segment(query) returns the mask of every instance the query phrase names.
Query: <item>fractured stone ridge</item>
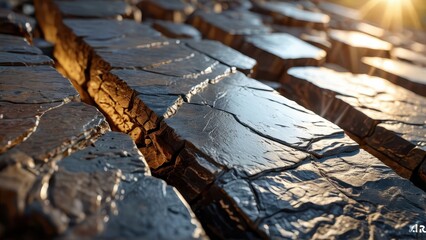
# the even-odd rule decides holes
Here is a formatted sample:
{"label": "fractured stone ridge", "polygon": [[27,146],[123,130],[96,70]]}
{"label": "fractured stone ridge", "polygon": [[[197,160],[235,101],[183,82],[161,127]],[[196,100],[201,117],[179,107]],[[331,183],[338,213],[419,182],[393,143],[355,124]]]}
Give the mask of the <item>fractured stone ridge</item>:
{"label": "fractured stone ridge", "polygon": [[157,30],[163,34],[164,36],[172,38],[185,39],[195,39],[200,40],[201,38],[201,33],[196,29],[190,25],[185,24],[181,23],[176,23],[168,21],[155,20],[153,24],[153,28]]}
{"label": "fractured stone ridge", "polygon": [[252,73],[256,66],[257,62],[253,59],[221,43],[216,41],[206,40],[199,41],[193,40],[185,40],[184,42],[187,46],[205,54],[210,57],[214,59],[231,67],[235,67],[239,71],[249,75]]}
{"label": "fractured stone ridge", "polygon": [[254,5],[254,10],[273,17],[274,22],[285,25],[295,27],[300,27],[311,28],[319,30],[326,30],[330,21],[330,17],[324,13],[318,12],[308,11],[301,8],[298,4],[283,2],[261,2]]}
{"label": "fractured stone ridge", "polygon": [[424,77],[426,73],[426,68],[407,63],[402,61],[382,58],[366,57],[361,60],[369,69],[370,74],[379,76],[392,82],[411,91],[423,96],[426,96],[426,81]]}
{"label": "fractured stone ridge", "polygon": [[388,58],[391,56],[392,44],[361,32],[339,30],[333,29],[329,31],[329,36],[332,44],[332,48],[330,52],[327,56],[327,62],[338,64],[354,73],[361,73],[365,72],[362,67],[361,58],[366,56],[369,57],[381,57]]}
{"label": "fractured stone ridge", "polygon": [[206,38],[219,41],[233,48],[239,50],[244,41],[244,36],[260,34],[259,35],[270,33],[271,29],[263,24],[261,16],[257,14],[245,11],[226,11],[220,14],[204,12],[198,12],[190,19],[190,23],[200,31],[203,35]]}
{"label": "fractured stone ridge", "polygon": [[326,52],[323,50],[313,46],[289,34],[283,33],[271,33],[273,34],[263,35],[247,36],[241,49],[242,52],[257,60],[258,64],[254,77],[266,80],[278,81],[281,76],[285,75],[288,69],[294,66],[317,66],[321,65],[325,62]]}
{"label": "fractured stone ridge", "polygon": [[[192,206],[212,237],[233,238],[278,238],[288,237],[290,232],[296,233],[299,238],[317,236],[369,238],[376,235],[385,238],[410,237],[409,228],[412,219],[419,222],[425,221],[425,193],[397,175],[373,156],[359,149],[358,145],[347,136],[342,129],[281,96],[270,88],[242,74],[195,50],[174,42],[137,47],[133,44],[117,48],[106,43],[104,48],[90,47],[93,36],[78,34],[90,28],[91,23],[70,25],[68,20],[52,26],[46,20],[49,16],[38,15],[44,32],[52,28],[61,33],[55,41],[58,60],[71,63],[64,65],[68,71],[73,68],[72,61],[79,62],[78,53],[83,53],[86,63],[78,65],[78,72],[86,72],[79,78],[99,106],[115,124],[131,135],[147,158],[148,162],[157,176],[161,176],[179,189]],[[122,28],[99,29],[97,33],[101,36],[104,30],[114,37],[135,28],[128,22],[122,22]],[[141,37],[136,35],[125,35],[120,42],[135,43]],[[371,216],[381,224],[371,225]],[[114,26],[113,21],[105,21],[105,26]],[[331,227],[336,222],[341,223],[338,229]],[[47,10],[46,15],[58,13]],[[101,39],[97,39],[97,44],[103,45]],[[407,218],[401,219],[403,212]]]}
{"label": "fractured stone ridge", "polygon": [[376,151],[384,156],[385,163],[394,168],[398,173],[407,178],[416,177],[418,168],[426,157],[426,131],[424,119],[426,118],[426,98],[415,94],[391,83],[384,79],[365,75],[354,75],[350,73],[341,73],[325,68],[303,67],[299,68],[293,68],[288,71],[289,76],[283,79],[284,94],[296,100],[304,106],[314,111],[324,117],[334,122]]}
{"label": "fractured stone ridge", "polygon": [[[2,213],[0,217],[0,238],[54,238],[116,238],[120,237],[133,238],[165,239],[172,235],[182,239],[204,239],[206,234],[179,193],[163,181],[150,176],[149,168],[143,156],[129,136],[121,133],[111,133],[104,116],[94,107],[79,102],[78,94],[68,80],[64,78],[49,65],[29,66],[31,60],[21,59],[22,66],[0,66],[0,128],[2,132],[0,139],[0,207]],[[24,39],[0,34],[1,52],[8,51],[31,56],[42,56],[39,49],[24,45]],[[3,61],[13,61],[10,57]]]}

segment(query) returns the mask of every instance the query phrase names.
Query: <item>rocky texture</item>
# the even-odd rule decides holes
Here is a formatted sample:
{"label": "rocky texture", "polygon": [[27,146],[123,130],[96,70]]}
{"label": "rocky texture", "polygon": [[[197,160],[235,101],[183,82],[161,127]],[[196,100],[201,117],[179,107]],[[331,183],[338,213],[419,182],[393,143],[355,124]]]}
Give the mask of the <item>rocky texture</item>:
{"label": "rocky texture", "polygon": [[306,107],[334,122],[382,155],[387,164],[391,166],[401,175],[408,178],[416,174],[418,168],[426,157],[425,112],[423,107],[426,103],[426,99],[380,78],[363,75],[355,75],[348,73],[341,73],[325,68],[294,68],[289,70],[289,76],[282,80],[286,95],[290,96]]}
{"label": "rocky texture", "polygon": [[276,2],[272,1],[270,2],[262,2],[255,4],[253,9],[262,13],[273,17],[275,22],[281,24],[294,27],[303,27],[316,29],[321,30],[325,30],[327,29],[330,18],[329,16],[320,12],[314,12],[305,10],[299,7],[295,4],[284,2]]}
{"label": "rocky texture", "polygon": [[39,63],[43,66],[32,66],[27,58],[21,58],[23,66],[0,67],[0,128],[2,132],[0,139],[0,238],[10,239],[21,238],[123,238],[142,238],[167,239],[170,235],[180,239],[205,238],[204,232],[194,215],[178,192],[161,180],[151,177],[149,169],[143,156],[129,136],[121,133],[111,133],[105,118],[95,107],[79,102],[78,94],[69,81],[56,72],[50,65],[52,60],[41,54],[41,50],[30,46],[21,38],[4,35],[0,35],[2,62],[13,62],[16,58],[3,54],[12,52],[20,56],[44,57],[49,60],[48,64]]}
{"label": "rocky texture", "polygon": [[183,42],[189,47],[203,53],[212,58],[231,67],[235,67],[237,70],[249,75],[251,74],[257,63],[255,60],[219,42],[215,41],[208,40],[196,41],[187,40]]}
{"label": "rocky texture", "polygon": [[294,66],[319,66],[325,61],[326,53],[325,51],[306,43],[291,35],[283,33],[272,33],[274,34],[265,35],[247,36],[243,45],[240,51],[257,60],[258,64],[254,77],[267,80],[273,80],[277,81],[282,75],[286,74],[288,69]]}
{"label": "rocky texture", "polygon": [[267,34],[271,29],[264,25],[260,16],[254,13],[238,11],[227,11],[220,14],[201,12],[197,12],[190,20],[191,24],[199,30],[203,35],[205,37],[210,39],[219,41],[235,49],[239,49],[243,43],[244,36],[260,34]]}
{"label": "rocky texture", "polygon": [[379,76],[420,95],[426,96],[426,81],[424,77],[426,73],[426,68],[425,68],[400,61],[382,58],[369,58],[367,57],[362,59],[362,62],[369,67],[368,72],[370,74]]}
{"label": "rocky texture", "polygon": [[156,19],[168,20],[169,21],[181,23],[186,21],[187,17],[195,10],[193,5],[183,0],[143,0],[138,5],[142,11],[144,15]]}
{"label": "rocky texture", "polygon": [[153,23],[153,28],[157,30],[163,34],[165,36],[172,38],[187,38],[200,40],[201,38],[201,33],[196,29],[189,25],[179,23],[175,23],[167,21],[160,21],[158,20]]}
{"label": "rocky texture", "polygon": [[17,36],[2,34],[0,34],[0,66],[23,66],[46,65],[53,65],[53,61],[48,57],[44,55],[40,49],[29,45],[29,40],[21,36]]}
{"label": "rocky texture", "polygon": [[327,62],[338,64],[354,73],[360,73],[364,72],[361,63],[361,58],[366,56],[371,57],[390,57],[390,52],[392,48],[391,44],[366,34],[353,31],[331,30],[330,29],[329,34],[332,45],[331,52],[327,56]]}
{"label": "rocky texture", "polygon": [[[270,88],[181,43],[166,40],[167,44],[158,44],[158,38],[145,38],[137,34],[137,27],[128,22],[103,21],[104,25],[112,27],[92,33],[93,22],[84,19],[85,25],[70,21],[48,22],[49,14],[54,14],[55,9],[48,11],[40,8],[45,15],[37,15],[43,30],[61,32],[55,40],[55,54],[66,70],[75,74],[81,86],[86,86],[91,97],[121,131],[130,134],[146,157],[156,176],[160,176],[179,188],[185,198],[189,200],[210,236],[226,238],[308,238],[312,236],[361,237],[379,236],[388,237],[407,237],[409,233],[401,229],[408,229],[412,218],[417,222],[425,221],[425,194],[407,181],[399,177],[375,158],[359,149],[358,145],[346,136],[342,129],[281,96]],[[222,37],[216,28],[232,36],[223,42],[237,44],[246,35],[267,30],[253,14],[236,12],[227,12],[221,15],[210,13],[198,13],[193,17],[194,24],[200,23],[219,24],[209,30],[214,37]],[[100,38],[107,35],[112,36],[121,44],[111,44],[110,38]],[[328,227],[336,222],[343,223],[339,229]],[[142,46],[136,45],[140,38],[146,40]],[[407,217],[401,220],[402,210]],[[299,234],[290,236],[286,231]]]}

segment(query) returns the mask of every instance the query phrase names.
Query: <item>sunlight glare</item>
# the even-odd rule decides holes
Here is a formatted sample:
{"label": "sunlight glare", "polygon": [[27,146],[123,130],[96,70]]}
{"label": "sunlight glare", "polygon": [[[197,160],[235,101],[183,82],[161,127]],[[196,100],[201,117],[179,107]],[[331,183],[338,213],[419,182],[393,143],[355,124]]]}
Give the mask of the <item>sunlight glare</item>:
{"label": "sunlight glare", "polygon": [[[404,20],[409,20],[413,23],[415,27],[422,27],[415,7],[413,3],[414,0],[369,0],[360,9],[361,13],[364,17],[369,14],[376,12],[380,5],[384,7],[382,11],[383,17],[381,21],[381,27],[386,29],[397,30],[402,30],[404,25]],[[408,15],[408,19],[403,17]]]}

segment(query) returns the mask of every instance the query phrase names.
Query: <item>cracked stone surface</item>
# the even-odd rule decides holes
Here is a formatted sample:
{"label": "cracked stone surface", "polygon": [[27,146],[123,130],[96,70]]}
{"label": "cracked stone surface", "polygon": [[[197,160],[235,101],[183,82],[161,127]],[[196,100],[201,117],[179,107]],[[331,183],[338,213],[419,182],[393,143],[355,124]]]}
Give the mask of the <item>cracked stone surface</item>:
{"label": "cracked stone surface", "polygon": [[[368,145],[389,158],[391,162],[387,164],[395,168],[397,172],[407,177],[411,176],[413,171],[421,164],[426,155],[425,112],[423,107],[426,103],[426,98],[415,94],[391,83],[384,79],[365,75],[356,75],[349,73],[341,73],[325,68],[301,67],[289,69],[289,77],[284,79],[283,84],[286,93],[294,99],[298,99],[298,102],[337,124],[363,141]],[[307,89],[309,89],[309,95],[305,95]]]}
{"label": "cracked stone surface", "polygon": [[[338,127],[280,95],[272,89],[223,64],[217,59],[179,42],[166,40],[167,44],[145,44],[139,48],[135,43],[143,36],[128,34],[121,38],[125,29],[135,29],[130,22],[103,21],[105,25],[118,26],[104,30],[114,39],[120,39],[119,47],[111,46],[109,38],[96,38],[91,23],[70,26],[67,19],[64,26],[46,21],[54,12],[45,11],[47,16],[39,16],[42,30],[62,32],[56,40],[55,55],[67,70],[86,74],[77,75],[81,85],[86,85],[90,95],[103,110],[111,121],[134,139],[155,174],[177,187],[191,205],[211,238],[308,238],[313,236],[335,238],[379,236],[383,238],[411,237],[408,231],[412,219],[419,222],[425,221],[425,193],[395,173],[373,156],[365,152]],[[243,35],[268,32],[259,15],[242,11],[229,11],[222,14],[197,12],[190,22],[209,38],[224,37],[221,41],[228,45],[235,46],[242,43]],[[114,205],[130,211],[131,202]],[[79,216],[87,210],[69,208]],[[117,232],[114,224],[109,233]],[[91,204],[88,209],[96,209],[96,205]],[[161,7],[161,17],[166,7]],[[111,192],[106,186],[102,191]],[[339,222],[339,228],[332,226]],[[124,232],[131,233],[133,228]]]}
{"label": "cracked stone surface", "polygon": [[[170,235],[180,239],[206,239],[205,233],[195,216],[178,191],[163,181],[151,176],[149,168],[144,158],[130,137],[122,133],[112,133],[105,118],[95,107],[79,102],[79,96],[69,81],[60,75],[49,63],[42,66],[29,66],[28,61],[22,66],[0,66],[0,128],[2,132],[0,139],[0,207],[2,213],[0,217],[0,238],[95,238],[99,239],[112,238],[134,238],[167,239]],[[40,49],[27,45],[23,38],[1,35],[0,40],[5,43],[1,48],[1,53],[14,52],[31,56],[42,56]],[[3,61],[12,61],[10,55],[4,55]]]}
{"label": "cracked stone surface", "polygon": [[426,97],[426,81],[423,77],[426,73],[426,69],[422,67],[411,64],[401,61],[382,58],[366,57],[362,59],[363,63],[368,66],[373,73],[372,74],[382,77],[394,83],[418,94]]}
{"label": "cracked stone surface", "polygon": [[199,41],[191,40],[185,40],[184,42],[187,46],[203,53],[210,57],[219,61],[231,67],[235,67],[237,70],[242,72],[246,74],[251,74],[253,70],[257,63],[256,60],[253,59],[221,43],[216,41],[206,40]]}
{"label": "cracked stone surface", "polygon": [[332,45],[331,52],[327,56],[327,62],[338,64],[354,73],[362,73],[366,70],[363,70],[361,62],[361,58],[366,56],[371,57],[390,57],[390,52],[392,48],[392,44],[361,32],[337,30],[334,29],[329,31],[329,35]]}
{"label": "cracked stone surface", "polygon": [[162,21],[158,20],[153,23],[153,28],[157,30],[163,34],[165,36],[172,38],[182,38],[197,39],[197,40],[201,39],[201,34],[198,30],[193,27],[192,26],[180,23],[176,23],[168,21]]}
{"label": "cracked stone surface", "polygon": [[280,24],[297,27],[307,27],[316,29],[321,30],[326,30],[331,17],[323,13],[310,11],[305,10],[296,4],[285,2],[262,2],[254,5],[254,10],[269,15],[273,17],[275,22]]}
{"label": "cracked stone surface", "polygon": [[324,50],[317,48],[289,34],[283,33],[275,33],[267,35],[263,35],[247,36],[243,45],[240,51],[257,60],[258,64],[254,77],[261,79],[277,81],[280,77],[286,73],[288,69],[294,66],[319,66],[325,61],[326,53]]}
{"label": "cracked stone surface", "polygon": [[[416,237],[409,231],[408,225],[413,221],[424,221],[424,213],[413,209],[420,209],[411,201],[425,202],[425,195],[418,192],[414,193],[405,190],[409,183],[396,176],[391,170],[379,167],[382,163],[362,150],[317,160],[305,162],[296,168],[281,172],[271,173],[248,179],[240,177],[238,171],[229,172],[217,183],[232,200],[227,207],[232,210],[232,205],[238,205],[247,217],[251,220],[254,227],[262,230],[268,238],[274,239],[279,238],[299,239],[308,237],[332,239],[337,238],[390,238],[394,237],[411,238]],[[395,185],[404,186],[396,191]],[[383,205],[383,201],[391,204]]]}

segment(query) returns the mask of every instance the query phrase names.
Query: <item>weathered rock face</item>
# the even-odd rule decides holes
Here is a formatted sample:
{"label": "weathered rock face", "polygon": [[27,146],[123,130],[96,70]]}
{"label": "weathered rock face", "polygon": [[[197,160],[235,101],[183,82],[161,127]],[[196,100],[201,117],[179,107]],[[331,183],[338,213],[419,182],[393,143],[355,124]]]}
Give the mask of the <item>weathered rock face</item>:
{"label": "weathered rock face", "polygon": [[384,79],[362,75],[355,75],[348,73],[340,73],[324,68],[294,68],[289,70],[289,76],[283,80],[286,95],[290,96],[305,106],[337,124],[364,142],[373,149],[388,157],[387,164],[393,167],[400,174],[406,177],[417,175],[416,170],[421,164],[426,155],[425,148],[424,119],[426,113],[423,109],[426,103],[426,99],[391,83]]}
{"label": "weathered rock face", "polygon": [[401,61],[382,58],[365,57],[361,60],[366,66],[370,68],[369,71],[372,74],[382,77],[394,83],[418,94],[426,97],[426,81],[424,77],[426,73],[426,69],[422,67],[417,66]]}
{"label": "weathered rock face", "polygon": [[242,52],[252,57],[258,61],[258,67],[254,75],[256,78],[268,80],[273,80],[277,81],[282,75],[286,74],[288,69],[294,66],[310,66],[308,65],[318,66],[325,62],[326,52],[323,50],[313,46],[291,35],[284,33],[274,33],[267,35],[261,35],[249,36],[245,38],[245,42],[241,48]]}
{"label": "weathered rock face", "polygon": [[19,238],[58,238],[136,238],[165,239],[172,235],[180,239],[205,238],[205,232],[179,193],[163,181],[150,176],[149,168],[143,156],[129,136],[122,133],[111,133],[105,118],[95,107],[79,102],[79,96],[69,81],[63,77],[50,66],[53,62],[49,57],[42,55],[40,49],[28,45],[22,37],[9,36],[1,34],[0,39],[1,65],[9,65],[0,67],[0,174],[0,238],[10,239]]}
{"label": "weathered rock face", "polygon": [[[145,36],[135,29],[144,28],[128,21],[100,20],[66,20],[57,25],[44,21],[50,16],[39,15],[41,26],[46,31],[52,28],[61,33],[56,40],[55,56],[69,72],[86,73],[75,75],[81,85],[86,85],[91,97],[120,130],[131,135],[145,155],[156,176],[160,176],[179,189],[192,206],[210,236],[224,238],[304,238],[315,237],[342,238],[353,237],[366,238],[376,236],[387,238],[413,236],[408,232],[411,221],[424,222],[425,194],[408,181],[401,178],[373,156],[361,150],[340,128],[281,96],[269,87],[232,70],[230,63],[222,64],[229,56],[219,57],[191,45],[163,39],[168,44],[158,44],[159,38]],[[197,13],[191,21],[205,34],[202,24],[229,33],[231,45],[242,41],[242,36],[268,30],[259,20],[244,12],[229,12],[222,15],[210,13]],[[95,21],[111,27],[92,33]],[[122,207],[134,204],[129,195],[128,202],[116,205]],[[107,233],[116,233],[117,228],[105,226]],[[396,218],[405,211],[407,218]],[[138,41],[144,41],[143,46],[138,46]],[[332,226],[339,222],[339,228]]]}

